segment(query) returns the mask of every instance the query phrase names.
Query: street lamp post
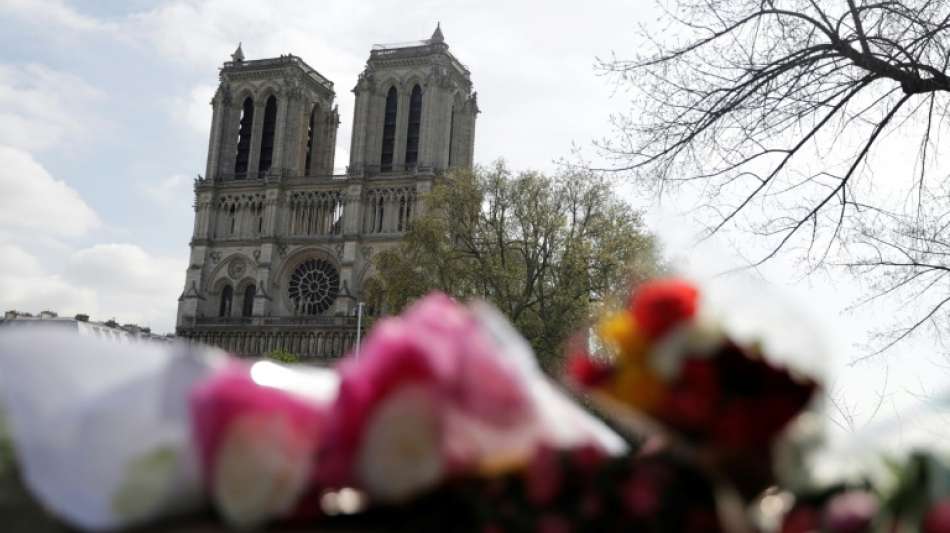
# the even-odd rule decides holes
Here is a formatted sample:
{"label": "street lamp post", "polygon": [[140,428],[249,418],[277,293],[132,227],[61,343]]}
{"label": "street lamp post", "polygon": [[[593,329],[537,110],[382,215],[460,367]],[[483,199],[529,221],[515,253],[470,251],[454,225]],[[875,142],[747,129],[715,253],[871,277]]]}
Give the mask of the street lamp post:
{"label": "street lamp post", "polygon": [[360,354],[361,341],[362,323],[362,319],[364,303],[365,302],[359,301],[357,303],[357,332],[355,353],[355,357],[358,358]]}
{"label": "street lamp post", "polygon": [[363,310],[365,303],[351,293],[347,284],[344,280],[341,295],[340,296],[353,300],[357,306],[357,327],[355,351],[354,352],[355,357],[359,357],[361,344],[362,320]]}

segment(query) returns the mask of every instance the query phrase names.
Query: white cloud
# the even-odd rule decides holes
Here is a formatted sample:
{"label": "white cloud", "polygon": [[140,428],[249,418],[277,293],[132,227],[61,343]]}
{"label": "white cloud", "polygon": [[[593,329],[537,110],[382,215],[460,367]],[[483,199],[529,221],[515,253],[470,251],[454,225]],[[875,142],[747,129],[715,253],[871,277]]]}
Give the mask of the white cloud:
{"label": "white cloud", "polygon": [[107,314],[121,322],[133,322],[150,326],[157,331],[173,331],[178,297],[184,285],[186,259],[155,256],[134,244],[99,244],[77,251],[68,258],[63,277],[72,284],[94,290],[96,295],[96,312]]}
{"label": "white cloud", "polygon": [[216,85],[201,84],[192,88],[187,96],[173,99],[171,103],[173,115],[180,121],[192,129],[200,139],[207,140],[212,119],[212,107],[210,103],[216,90]]}
{"label": "white cloud", "polygon": [[58,261],[47,261],[48,265],[58,265],[61,271],[57,272],[43,269],[39,260],[24,249],[9,243],[0,243],[0,253],[5,258],[0,264],[0,306],[4,310],[13,309],[36,313],[43,310],[53,310],[65,317],[85,312],[97,320],[115,319],[121,323],[137,323],[162,332],[173,332],[178,295],[184,282],[184,271],[186,260],[154,256],[133,244],[101,244],[79,250]]}
{"label": "white cloud", "polygon": [[36,258],[21,248],[11,243],[0,243],[0,255],[3,259],[2,264],[2,272],[7,275],[32,275],[40,270],[40,263]]}
{"label": "white cloud", "polygon": [[5,12],[18,17],[28,22],[43,26],[82,32],[113,30],[113,26],[107,23],[80,13],[61,0],[3,0],[0,4],[0,12]]}
{"label": "white cloud", "polygon": [[92,111],[96,103],[104,100],[103,94],[78,76],[54,70],[39,64],[16,65],[0,64],[0,144],[17,147],[30,151],[44,150],[53,147],[73,146],[78,142],[88,142],[92,132],[101,131],[105,126],[104,121]]}
{"label": "white cloud", "polygon": [[44,310],[55,310],[62,313],[76,313],[95,306],[95,293],[91,290],[74,286],[66,282],[59,276],[44,271],[39,260],[24,249],[10,243],[0,243],[0,253],[4,259],[0,263],[0,306],[5,310],[13,309],[35,313]]}
{"label": "white cloud", "polygon": [[99,217],[85,202],[77,192],[62,181],[54,179],[30,154],[19,149],[0,145],[0,231],[20,230],[33,231],[47,235],[69,237],[80,236],[101,225]]}
{"label": "white cloud", "polygon": [[[183,285],[186,260],[156,256],[133,244],[98,244],[76,250],[72,242],[101,226],[100,219],[75,190],[53,177],[27,153],[15,148],[0,145],[0,282],[0,308],[34,312],[51,309],[65,316],[83,312],[102,319],[115,318],[121,322],[134,322],[151,326],[158,331],[173,331],[177,299]],[[171,198],[174,190],[183,186],[190,188],[190,181],[181,176],[173,176],[157,184],[155,190],[159,196]]]}
{"label": "white cloud", "polygon": [[175,174],[154,182],[141,183],[141,190],[148,198],[164,208],[178,208],[183,210],[190,207],[193,196],[193,179],[183,175]]}

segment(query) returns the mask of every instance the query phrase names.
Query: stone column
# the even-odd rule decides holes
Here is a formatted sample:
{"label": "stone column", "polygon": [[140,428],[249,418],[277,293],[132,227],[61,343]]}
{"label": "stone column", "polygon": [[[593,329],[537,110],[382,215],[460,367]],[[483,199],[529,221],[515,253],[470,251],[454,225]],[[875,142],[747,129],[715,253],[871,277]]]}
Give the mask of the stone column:
{"label": "stone column", "polygon": [[361,233],[362,219],[362,184],[350,184],[345,190],[344,199],[343,230],[343,234],[346,239],[354,238]]}
{"label": "stone column", "polygon": [[382,138],[382,132],[384,123],[385,101],[385,95],[381,95],[373,93],[368,101],[367,119],[365,128],[366,144],[365,154],[363,162],[366,167],[369,174],[373,174],[378,173],[381,160]]}
{"label": "stone column", "polygon": [[240,124],[241,106],[233,102],[223,106],[222,111],[221,136],[218,143],[219,144],[217,171],[215,175],[208,176],[216,180],[220,180],[222,174],[233,175],[236,160],[237,148],[237,141]]}
{"label": "stone column", "polygon": [[283,91],[282,96],[277,98],[277,111],[273,152],[271,169],[267,172],[275,172],[280,173],[284,170],[289,170],[292,176],[298,174],[296,170],[300,163],[292,162],[295,136],[293,130],[297,127],[296,115],[301,94],[299,88]]}
{"label": "stone column", "polygon": [[222,93],[223,84],[211,102],[213,110],[212,121],[209,135],[209,139],[205,178],[213,180],[217,177],[221,145],[221,132],[224,115],[228,112],[226,107],[230,102],[230,97],[226,97]]}
{"label": "stone column", "polygon": [[337,131],[340,123],[338,110],[335,106],[333,109],[325,114],[324,123],[320,146],[321,150],[319,156],[321,175],[332,176],[334,172],[335,150]]}
{"label": "stone column", "polygon": [[247,178],[256,178],[259,166],[264,117],[267,98],[254,101],[254,111],[249,159],[248,165]]}
{"label": "stone column", "polygon": [[393,170],[400,171],[404,169],[407,138],[410,94],[411,87],[407,87],[402,84],[398,87],[397,112],[395,128]]}
{"label": "stone column", "polygon": [[432,99],[434,94],[433,85],[430,81],[422,85],[422,112],[420,128],[418,163],[419,168],[431,166],[432,152],[429,145],[430,141],[433,117],[433,111]]}
{"label": "stone column", "polygon": [[364,165],[366,158],[366,142],[367,120],[370,96],[370,92],[368,88],[361,89],[359,84],[354,90],[355,96],[355,101],[351,137],[349,172],[355,175],[361,175],[364,169]]}

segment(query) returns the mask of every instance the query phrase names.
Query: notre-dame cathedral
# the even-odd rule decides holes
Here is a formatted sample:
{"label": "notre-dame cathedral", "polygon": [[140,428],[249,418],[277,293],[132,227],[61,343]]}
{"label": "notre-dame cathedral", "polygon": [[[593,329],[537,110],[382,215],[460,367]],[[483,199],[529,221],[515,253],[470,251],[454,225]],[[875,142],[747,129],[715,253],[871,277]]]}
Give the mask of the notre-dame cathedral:
{"label": "notre-dame cathedral", "polygon": [[305,358],[335,358],[346,352],[356,339],[358,302],[365,302],[369,313],[379,309],[370,299],[378,292],[372,257],[382,249],[395,246],[423,208],[421,198],[448,168],[472,166],[477,105],[468,69],[453,56],[438,26],[429,40],[373,47],[353,90],[355,97],[349,167],[343,175],[334,174],[334,153],[339,120],[333,83],[298,57],[292,55],[246,61],[240,46],[220,70],[220,83],[212,101],[213,113],[205,176],[196,180],[194,229],[184,291],[178,300],[177,335],[242,354],[259,355],[279,348]]}

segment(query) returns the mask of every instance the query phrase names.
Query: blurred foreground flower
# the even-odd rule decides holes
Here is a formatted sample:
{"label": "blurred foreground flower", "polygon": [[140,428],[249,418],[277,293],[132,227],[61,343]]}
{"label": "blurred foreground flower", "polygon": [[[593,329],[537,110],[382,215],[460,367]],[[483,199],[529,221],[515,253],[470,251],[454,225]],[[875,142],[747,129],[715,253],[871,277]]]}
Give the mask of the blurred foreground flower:
{"label": "blurred foreground flower", "polygon": [[[586,440],[618,451],[617,437],[580,410],[544,380],[523,340],[509,332],[510,327],[491,310],[465,307],[441,294],[432,294],[416,303],[400,316],[380,320],[367,339],[359,356],[352,356],[339,366],[341,386],[331,417],[318,475],[331,487],[354,486],[365,490],[380,503],[399,503],[432,488],[450,476],[475,473],[495,474],[525,463],[539,443],[563,444],[568,440]],[[550,417],[552,404],[565,420],[557,422]],[[571,428],[558,427],[566,421]]]}
{"label": "blurred foreground flower", "polygon": [[31,328],[27,330],[0,331],[0,392],[21,476],[35,498],[60,519],[81,529],[96,530],[123,528],[199,508],[204,502],[198,467],[190,436],[187,396],[194,384],[215,371],[222,354],[216,350],[197,348],[203,353],[194,353],[189,345],[122,345],[54,329]]}
{"label": "blurred foreground flower", "polygon": [[[255,526],[271,519],[287,517],[309,486],[319,443],[322,436],[329,404],[335,391],[335,378],[328,371],[312,370],[313,377],[301,370],[289,369],[265,360],[251,365],[234,361],[197,387],[191,395],[193,433],[201,456],[204,478],[217,509],[228,522],[239,527]],[[303,385],[318,393],[322,389],[327,390],[324,396],[294,394],[293,390]]]}
{"label": "blurred foreground flower", "polygon": [[632,292],[628,307],[603,319],[598,328],[599,338],[612,357],[604,361],[584,353],[574,355],[567,368],[575,382],[616,406],[622,406],[647,416],[693,444],[732,455],[748,452],[759,454],[768,449],[779,432],[805,408],[817,388],[808,378],[797,377],[766,360],[756,346],[741,346],[726,335],[715,321],[701,313],[701,295],[695,287],[683,280],[669,279],[645,283]]}

